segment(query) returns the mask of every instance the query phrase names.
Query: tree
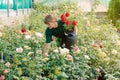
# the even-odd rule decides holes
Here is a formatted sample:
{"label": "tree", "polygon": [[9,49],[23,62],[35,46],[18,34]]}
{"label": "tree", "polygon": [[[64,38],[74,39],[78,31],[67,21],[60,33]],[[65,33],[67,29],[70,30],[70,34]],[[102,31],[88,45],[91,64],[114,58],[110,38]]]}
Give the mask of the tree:
{"label": "tree", "polygon": [[119,21],[120,23],[119,19],[120,21],[120,0],[111,0],[109,4],[108,14],[108,18],[113,21],[111,22],[118,28],[119,27],[120,29],[120,26],[117,26],[119,23],[120,25]]}

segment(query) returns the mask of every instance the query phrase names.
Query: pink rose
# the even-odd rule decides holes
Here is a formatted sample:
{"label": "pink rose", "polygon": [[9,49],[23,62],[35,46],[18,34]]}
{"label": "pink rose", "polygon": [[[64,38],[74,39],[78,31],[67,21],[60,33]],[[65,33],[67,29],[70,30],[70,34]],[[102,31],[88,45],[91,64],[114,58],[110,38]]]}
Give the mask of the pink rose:
{"label": "pink rose", "polygon": [[6,68],[3,72],[5,74],[7,74],[9,72]]}
{"label": "pink rose", "polygon": [[93,47],[97,47],[100,46],[96,43],[92,44]]}
{"label": "pink rose", "polygon": [[100,70],[101,69],[97,68],[95,69],[98,74],[100,71]]}
{"label": "pink rose", "polygon": [[45,57],[49,56],[48,53],[44,53],[44,56],[47,56]]}
{"label": "pink rose", "polygon": [[67,59],[68,61],[72,61],[73,63],[73,56],[69,55],[67,55]]}
{"label": "pink rose", "polygon": [[79,49],[78,46],[75,46],[74,49],[76,51],[80,50]]}
{"label": "pink rose", "polygon": [[21,47],[17,48],[16,47],[16,51],[19,53],[22,53],[23,52],[23,48]]}
{"label": "pink rose", "polygon": [[86,26],[89,27],[91,26],[90,21],[87,21]]}
{"label": "pink rose", "polygon": [[3,76],[2,74],[0,77],[0,80],[4,80],[5,78],[4,74]]}

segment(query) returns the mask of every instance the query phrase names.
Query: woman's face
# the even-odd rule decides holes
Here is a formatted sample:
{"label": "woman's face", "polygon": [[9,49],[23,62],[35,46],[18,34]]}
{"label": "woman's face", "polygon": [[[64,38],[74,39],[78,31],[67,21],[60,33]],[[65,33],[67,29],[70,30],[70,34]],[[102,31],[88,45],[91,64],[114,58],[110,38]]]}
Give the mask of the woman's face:
{"label": "woman's face", "polygon": [[46,24],[47,25],[49,29],[56,28],[58,26],[57,22],[48,22],[50,23]]}

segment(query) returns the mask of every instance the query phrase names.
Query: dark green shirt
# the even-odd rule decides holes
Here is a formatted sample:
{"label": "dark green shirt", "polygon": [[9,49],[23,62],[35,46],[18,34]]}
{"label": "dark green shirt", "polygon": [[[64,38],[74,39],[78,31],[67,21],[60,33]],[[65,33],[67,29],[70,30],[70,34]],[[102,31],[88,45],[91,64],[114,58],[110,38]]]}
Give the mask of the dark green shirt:
{"label": "dark green shirt", "polygon": [[53,28],[51,29],[47,28],[45,33],[46,37],[46,43],[50,43],[52,38],[52,36],[54,36],[60,38],[65,38],[64,31],[64,25],[63,27],[64,23],[60,20],[58,20],[58,27],[57,28]]}

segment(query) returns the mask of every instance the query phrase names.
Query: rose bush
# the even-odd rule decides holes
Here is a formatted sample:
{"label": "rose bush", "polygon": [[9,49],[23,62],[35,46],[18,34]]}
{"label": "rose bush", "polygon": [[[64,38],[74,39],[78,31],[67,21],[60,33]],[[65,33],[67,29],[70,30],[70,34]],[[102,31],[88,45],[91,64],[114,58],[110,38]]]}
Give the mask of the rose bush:
{"label": "rose bush", "polygon": [[63,13],[60,18],[61,18],[61,20],[64,24],[64,28],[66,32],[73,32],[74,31],[74,27],[78,26],[77,25],[77,21],[73,19],[72,21],[72,18],[69,18],[70,14],[71,13],[65,12],[67,13]]}
{"label": "rose bush", "polygon": [[[119,35],[112,26],[112,25],[107,22],[103,23],[101,23],[102,19],[99,19],[95,18],[95,14],[89,15],[85,13],[81,12],[81,11],[77,6],[76,4],[71,4],[73,3],[68,4],[64,3],[66,4],[57,5],[56,7],[50,7],[42,5],[43,4],[39,5],[35,4],[34,9],[34,11],[27,17],[26,17],[21,25],[16,24],[14,27],[7,27],[0,29],[0,57],[2,58],[1,54],[3,53],[3,61],[0,62],[0,79],[5,80],[42,80],[40,79],[47,80],[93,80],[98,78],[102,78],[103,80],[103,77],[109,80],[110,80],[112,76],[113,79],[118,79],[120,78],[119,74],[120,70],[120,39]],[[45,31],[46,26],[43,22],[44,16],[42,16],[47,14],[45,13],[50,13],[55,14],[59,19],[60,17],[59,16],[66,11],[70,13],[68,14],[67,12],[66,16],[70,16],[74,18],[77,22],[78,34],[78,40],[77,44],[74,48],[73,53],[69,53],[69,52],[70,51],[65,48],[61,48],[57,47],[56,38],[52,39],[50,53],[45,55],[47,56],[46,57],[42,55],[42,48],[45,41],[44,31]],[[69,23],[68,21],[66,24]]]}

